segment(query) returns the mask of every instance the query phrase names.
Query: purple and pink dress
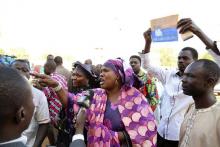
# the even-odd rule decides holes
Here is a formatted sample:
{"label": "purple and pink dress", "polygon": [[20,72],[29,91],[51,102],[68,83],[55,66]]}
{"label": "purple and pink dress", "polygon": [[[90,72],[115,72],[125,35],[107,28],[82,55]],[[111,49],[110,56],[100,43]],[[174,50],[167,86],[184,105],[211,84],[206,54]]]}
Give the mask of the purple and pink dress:
{"label": "purple and pink dress", "polygon": [[[147,101],[145,97],[140,91],[133,87],[134,85],[138,86],[140,83],[130,67],[127,68],[123,61],[120,59],[110,59],[104,63],[104,66],[112,69],[115,73],[117,75],[121,77],[122,83],[121,93],[118,99],[117,103],[111,104],[107,97],[106,91],[103,89],[93,89],[94,94],[91,99],[91,104],[87,111],[87,120],[86,127],[88,131],[87,134],[87,147],[120,147],[120,144],[118,136],[118,132],[126,131],[130,138],[131,143],[133,147],[156,147],[157,137],[157,130],[156,121],[152,110]],[[79,97],[82,96],[82,93],[77,95],[69,94],[68,103],[71,103],[72,109],[67,109],[76,112],[78,112],[79,107],[76,104]]]}
{"label": "purple and pink dress", "polygon": [[[139,92],[136,88],[131,88],[127,90],[122,89],[120,97],[118,103],[112,104],[108,101],[107,96],[105,90],[101,89],[94,89],[94,95],[91,101],[91,105],[87,112],[87,122],[88,126],[86,126],[88,129],[87,137],[88,145],[86,146],[93,147],[120,147],[120,143],[118,138],[118,134],[117,132],[125,130],[128,134],[132,143],[132,146],[143,147],[156,147],[157,135],[157,131],[156,122],[152,110],[149,105],[144,95]],[[77,100],[81,95],[70,95],[69,100],[73,102]],[[75,107],[75,111],[77,111],[77,107],[75,103],[72,107]]]}

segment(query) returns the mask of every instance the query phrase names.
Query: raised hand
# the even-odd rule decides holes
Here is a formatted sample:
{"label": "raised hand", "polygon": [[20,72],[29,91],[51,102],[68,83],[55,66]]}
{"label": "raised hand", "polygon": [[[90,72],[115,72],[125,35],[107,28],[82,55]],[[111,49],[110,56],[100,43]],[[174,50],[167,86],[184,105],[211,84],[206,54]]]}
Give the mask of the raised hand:
{"label": "raised hand", "polygon": [[151,28],[148,29],[148,30],[143,33],[143,34],[145,41],[145,45],[144,50],[142,50],[143,55],[144,54],[150,52],[150,48],[152,40],[151,35]]}
{"label": "raised hand", "polygon": [[189,18],[185,18],[183,19],[182,19],[178,22],[177,27],[178,28],[180,28],[180,33],[184,33],[188,31],[192,32],[193,33],[205,44],[207,49],[210,49],[219,56],[220,56],[220,52],[214,41],[207,36],[193,21]]}
{"label": "raised hand", "polygon": [[183,18],[185,19],[180,19],[182,20],[178,21],[177,26],[177,28],[181,29],[179,31],[180,34],[186,33],[185,32],[189,31],[193,33],[198,36],[201,31],[201,29],[193,22],[191,18]]}
{"label": "raised hand", "polygon": [[143,35],[145,39],[145,41],[151,42],[152,41],[151,34],[151,28],[148,29],[148,30],[143,33]]}

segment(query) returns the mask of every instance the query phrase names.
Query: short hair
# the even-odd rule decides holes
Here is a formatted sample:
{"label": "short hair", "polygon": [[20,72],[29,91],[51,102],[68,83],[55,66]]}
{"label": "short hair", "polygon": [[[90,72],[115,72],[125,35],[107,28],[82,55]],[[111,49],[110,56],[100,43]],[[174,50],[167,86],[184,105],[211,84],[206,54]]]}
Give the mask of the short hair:
{"label": "short hair", "polygon": [[92,60],[90,59],[86,59],[84,63],[85,64],[92,64]]}
{"label": "short hair", "polygon": [[197,50],[191,47],[185,47],[180,51],[190,51],[194,60],[198,60],[198,54]]}
{"label": "short hair", "polygon": [[17,59],[13,61],[10,65],[10,68],[14,63],[19,62],[26,63],[28,65],[29,71],[31,69],[30,66],[30,62],[26,59]]}
{"label": "short hair", "polygon": [[52,54],[48,54],[47,57],[52,56],[54,56]]}
{"label": "short hair", "polygon": [[135,58],[138,59],[141,64],[141,60],[140,56],[136,55],[132,55],[131,57],[130,55],[129,61],[131,58]]}
{"label": "short hair", "polygon": [[[47,60],[53,60],[54,58],[52,54],[48,54],[50,55],[47,55]],[[52,59],[50,59],[51,56]]]}
{"label": "short hair", "polygon": [[203,68],[204,71],[205,69],[205,73],[206,77],[211,78],[213,78],[215,83],[214,83],[215,85],[214,86],[217,84],[220,76],[220,69],[218,65],[214,62],[208,59],[200,59],[196,61],[192,64],[201,64]]}
{"label": "short hair", "polygon": [[57,65],[61,65],[63,62],[62,57],[60,56],[56,56],[54,59],[54,60],[56,64]]}
{"label": "short hair", "polygon": [[1,124],[6,121],[7,121],[7,118],[18,110],[24,103],[27,96],[30,96],[31,92],[31,90],[27,81],[23,76],[19,74],[19,72],[14,69],[5,66],[0,68],[0,124]]}
{"label": "short hair", "polygon": [[56,64],[54,60],[47,60],[47,61],[44,66],[45,68],[45,66],[52,72],[54,72],[56,69]]}

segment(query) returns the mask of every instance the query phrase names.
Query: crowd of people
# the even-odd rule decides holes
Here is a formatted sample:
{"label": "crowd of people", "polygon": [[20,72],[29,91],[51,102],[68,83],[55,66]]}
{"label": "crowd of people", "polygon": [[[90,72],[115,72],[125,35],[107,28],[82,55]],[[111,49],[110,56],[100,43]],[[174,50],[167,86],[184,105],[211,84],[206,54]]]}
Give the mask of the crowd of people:
{"label": "crowd of people", "polygon": [[[144,34],[145,45],[143,50],[137,55],[130,56],[129,60],[130,66],[122,58],[110,59],[101,64],[94,66],[90,58],[83,63],[78,61],[73,63],[71,72],[63,66],[63,59],[59,56],[48,55],[44,65],[44,74],[31,72],[30,64],[28,60],[20,59],[16,59],[8,64],[0,63],[0,147],[40,147],[45,139],[48,138],[50,146],[63,147],[83,147],[87,146],[92,147],[140,147],[216,147],[220,146],[220,104],[217,100],[214,94],[214,87],[218,83],[220,75],[220,52],[217,42],[211,40],[190,18],[180,19],[177,25],[180,34],[190,31],[199,38],[205,45],[207,50],[213,57],[215,61],[204,59],[198,59],[198,54],[197,50],[191,47],[184,47],[179,53],[178,57],[177,68],[169,69],[153,65],[150,57],[151,43],[152,43],[150,27]],[[163,89],[159,96],[157,86],[158,82],[162,83]]]}

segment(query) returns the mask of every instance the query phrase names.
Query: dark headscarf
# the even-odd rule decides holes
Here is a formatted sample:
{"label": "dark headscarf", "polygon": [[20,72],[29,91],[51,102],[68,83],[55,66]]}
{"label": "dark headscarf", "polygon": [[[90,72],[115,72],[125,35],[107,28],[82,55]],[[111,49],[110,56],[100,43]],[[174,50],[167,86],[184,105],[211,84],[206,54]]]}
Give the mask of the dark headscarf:
{"label": "dark headscarf", "polygon": [[98,88],[99,86],[99,82],[97,77],[92,71],[92,65],[84,64],[80,63],[82,62],[76,61],[78,62],[75,62],[73,66],[75,67],[73,68],[79,68],[86,76],[89,80],[90,89],[91,88]]}

